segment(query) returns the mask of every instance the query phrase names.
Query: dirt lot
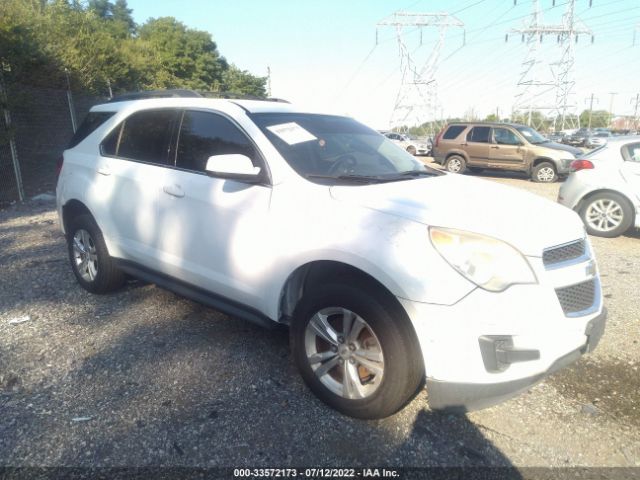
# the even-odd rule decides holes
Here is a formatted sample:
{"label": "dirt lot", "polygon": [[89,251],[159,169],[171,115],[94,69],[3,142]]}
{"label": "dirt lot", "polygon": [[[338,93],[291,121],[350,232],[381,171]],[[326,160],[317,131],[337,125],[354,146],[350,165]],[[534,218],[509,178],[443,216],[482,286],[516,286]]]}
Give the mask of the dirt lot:
{"label": "dirt lot", "polygon": [[[30,203],[0,212],[0,465],[132,466],[165,465],[208,466],[433,466],[501,465],[530,466],[640,466],[640,234],[634,233],[615,239],[592,239],[598,257],[609,316],[608,329],[596,352],[544,381],[520,397],[489,409],[464,415],[429,412],[424,391],[401,413],[381,421],[359,421],[341,416],[323,405],[305,388],[290,359],[286,330],[266,331],[178,297],[154,286],[132,281],[119,293],[102,296],[89,295],[77,285],[67,262],[65,246],[52,205]],[[539,185],[515,176],[485,176],[488,180],[509,184],[555,200],[559,184]],[[28,315],[22,324],[9,321]]]}

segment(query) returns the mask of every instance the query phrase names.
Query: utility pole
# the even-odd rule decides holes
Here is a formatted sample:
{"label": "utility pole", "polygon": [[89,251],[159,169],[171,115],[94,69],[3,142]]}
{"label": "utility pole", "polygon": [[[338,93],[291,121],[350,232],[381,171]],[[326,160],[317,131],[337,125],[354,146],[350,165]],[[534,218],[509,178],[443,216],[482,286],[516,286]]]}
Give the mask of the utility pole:
{"label": "utility pole", "polygon": [[[561,24],[543,24],[538,0],[532,0],[533,10],[524,27],[510,30],[510,33],[519,33],[529,49],[522,63],[522,71],[517,85],[519,92],[514,99],[514,109],[526,110],[527,114],[527,123],[531,125],[533,111],[545,111],[554,114],[554,129],[559,118],[560,128],[564,129],[566,124],[574,123],[575,116],[570,117],[570,112],[576,108],[570,98],[574,92],[573,68],[575,60],[575,44],[581,34],[590,35],[593,43],[592,31],[577,21],[575,15],[575,0],[569,0]],[[555,39],[562,52],[559,61],[549,62],[541,59],[540,46],[545,37],[555,37]],[[508,42],[509,34],[505,37]],[[541,125],[532,125],[537,128]]]}
{"label": "utility pole", "polygon": [[610,128],[610,125],[614,114],[613,111],[614,96],[618,94],[618,92],[609,92],[610,98],[609,110],[608,127],[606,128]]}
{"label": "utility pole", "polygon": [[[592,117],[593,104],[594,100],[598,103],[600,101],[596,98],[595,98],[593,93],[590,95],[589,104],[588,126],[589,129],[591,129]],[[587,99],[585,99],[585,104],[587,101]]]}
{"label": "utility pole", "polygon": [[[419,126],[431,119],[430,134],[433,134],[439,106],[436,80],[435,76],[438,66],[440,53],[444,45],[447,29],[452,28],[463,28],[464,24],[457,18],[447,13],[442,12],[434,13],[416,13],[399,11],[377,23],[376,38],[378,38],[377,29],[383,27],[394,27],[395,29],[400,59],[401,81],[390,122],[391,128],[398,128],[405,129],[411,126]],[[422,34],[424,28],[436,28],[438,32],[438,39],[433,46],[429,55],[421,68],[414,59],[414,54],[422,44]],[[406,27],[417,27],[420,32],[420,45],[410,52],[405,42],[404,37]]]}
{"label": "utility pole", "polygon": [[640,93],[637,93],[634,100],[632,97],[631,102],[633,104],[635,104],[634,108],[633,123],[634,127],[632,128],[637,129],[636,130],[640,128],[639,118],[640,106]]}
{"label": "utility pole", "polygon": [[271,83],[271,71],[269,66],[267,66],[267,91],[267,97],[271,98],[270,97],[272,96]]}

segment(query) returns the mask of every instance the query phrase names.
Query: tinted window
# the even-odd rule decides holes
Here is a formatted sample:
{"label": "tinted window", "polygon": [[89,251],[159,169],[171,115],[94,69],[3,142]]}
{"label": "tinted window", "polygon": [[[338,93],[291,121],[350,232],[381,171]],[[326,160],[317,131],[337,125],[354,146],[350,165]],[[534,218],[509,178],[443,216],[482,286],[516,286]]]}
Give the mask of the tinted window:
{"label": "tinted window", "polygon": [[256,156],[254,147],[243,132],[230,121],[222,116],[211,113],[194,111],[187,111],[184,115],[179,137],[176,161],[176,166],[187,169],[204,172],[207,160],[210,156],[226,154],[243,154],[254,160]]}
{"label": "tinted window", "polygon": [[462,125],[452,125],[447,129],[442,138],[448,140],[457,138],[457,137],[466,127]]}
{"label": "tinted window", "polygon": [[136,160],[162,164],[166,164],[170,145],[172,128],[178,116],[178,110],[148,110],[135,113],[126,119],[122,125],[122,131],[114,130],[103,143],[103,153]]}
{"label": "tinted window", "polygon": [[488,143],[489,139],[490,127],[482,126],[473,127],[467,136],[467,140],[471,142],[484,143]]}
{"label": "tinted window", "polygon": [[521,142],[517,136],[512,131],[505,128],[493,128],[494,136],[494,140],[497,144],[510,145],[519,145]]}
{"label": "tinted window", "polygon": [[67,148],[73,148],[81,142],[105,122],[114,115],[115,112],[89,112],[80,126],[73,136]]}

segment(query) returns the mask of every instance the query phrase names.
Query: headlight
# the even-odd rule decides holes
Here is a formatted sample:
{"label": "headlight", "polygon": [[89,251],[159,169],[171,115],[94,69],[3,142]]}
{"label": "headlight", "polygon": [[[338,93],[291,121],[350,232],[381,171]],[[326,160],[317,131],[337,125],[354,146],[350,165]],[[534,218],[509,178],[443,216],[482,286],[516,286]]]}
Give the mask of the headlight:
{"label": "headlight", "polygon": [[498,292],[503,291],[511,285],[516,284],[537,284],[537,279],[528,262],[521,253],[509,244],[491,237],[459,230],[436,227],[430,227],[430,238],[432,243],[441,256],[454,268],[466,278],[482,288],[489,291]]}

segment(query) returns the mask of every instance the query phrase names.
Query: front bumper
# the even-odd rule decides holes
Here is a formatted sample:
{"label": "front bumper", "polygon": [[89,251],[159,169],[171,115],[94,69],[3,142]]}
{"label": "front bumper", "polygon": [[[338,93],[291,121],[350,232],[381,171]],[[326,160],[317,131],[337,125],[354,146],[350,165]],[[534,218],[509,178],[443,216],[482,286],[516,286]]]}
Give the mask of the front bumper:
{"label": "front bumper", "polygon": [[[526,257],[540,283],[527,285],[513,285],[504,291],[496,293],[477,288],[453,304],[445,305],[417,302],[399,298],[412,323],[420,344],[425,367],[430,405],[434,408],[454,408],[470,410],[489,406],[514,395],[534,384],[548,374],[578,358],[581,353],[592,350],[601,335],[606,316],[602,303],[602,292],[592,253],[589,248],[589,254],[556,268],[546,266],[541,257]],[[566,297],[567,289],[577,287],[576,296],[585,282],[594,284],[589,305],[581,303],[567,309]]]}
{"label": "front bumper", "polygon": [[481,384],[439,381],[434,379],[427,378],[426,384],[429,405],[433,409],[444,409],[463,412],[481,409],[491,406],[513,397],[534,385],[547,376],[573,363],[585,353],[593,351],[599,342],[604,332],[607,313],[604,308],[601,313],[587,324],[585,331],[587,340],[584,345],[566,354],[558,359],[544,372],[527,377],[499,383],[491,383]]}

